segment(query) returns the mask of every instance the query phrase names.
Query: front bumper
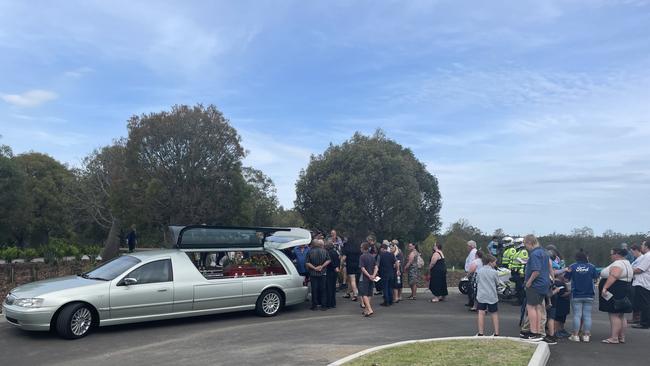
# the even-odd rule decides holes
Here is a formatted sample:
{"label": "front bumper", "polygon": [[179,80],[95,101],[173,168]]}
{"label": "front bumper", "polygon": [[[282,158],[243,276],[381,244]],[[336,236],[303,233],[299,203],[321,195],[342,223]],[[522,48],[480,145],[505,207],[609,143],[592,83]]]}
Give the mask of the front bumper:
{"label": "front bumper", "polygon": [[50,328],[50,322],[56,309],[50,308],[25,308],[12,305],[3,304],[3,314],[8,323],[21,329],[33,331],[48,331]]}

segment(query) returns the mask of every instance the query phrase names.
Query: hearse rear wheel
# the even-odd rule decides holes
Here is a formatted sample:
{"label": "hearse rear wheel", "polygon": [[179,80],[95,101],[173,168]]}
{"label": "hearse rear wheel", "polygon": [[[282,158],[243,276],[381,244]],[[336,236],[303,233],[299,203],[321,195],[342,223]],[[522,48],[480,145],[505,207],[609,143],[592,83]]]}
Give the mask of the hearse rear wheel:
{"label": "hearse rear wheel", "polygon": [[256,303],[256,310],[257,314],[261,316],[268,317],[274,316],[281,310],[282,304],[282,297],[279,291],[275,289],[268,289],[263,292],[259,297]]}

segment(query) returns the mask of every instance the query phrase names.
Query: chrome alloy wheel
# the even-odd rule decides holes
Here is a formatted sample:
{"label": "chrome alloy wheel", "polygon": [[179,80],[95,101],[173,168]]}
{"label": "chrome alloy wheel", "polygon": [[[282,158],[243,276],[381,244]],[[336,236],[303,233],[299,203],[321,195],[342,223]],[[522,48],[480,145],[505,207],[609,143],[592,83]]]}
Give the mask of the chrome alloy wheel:
{"label": "chrome alloy wheel", "polygon": [[75,312],[72,317],[71,322],[71,327],[72,333],[76,336],[81,336],[85,334],[89,329],[92,323],[92,315],[90,311],[86,307],[82,307]]}
{"label": "chrome alloy wheel", "polygon": [[269,315],[276,313],[279,309],[281,300],[279,296],[276,292],[270,292],[265,295],[262,301],[262,308],[264,312]]}

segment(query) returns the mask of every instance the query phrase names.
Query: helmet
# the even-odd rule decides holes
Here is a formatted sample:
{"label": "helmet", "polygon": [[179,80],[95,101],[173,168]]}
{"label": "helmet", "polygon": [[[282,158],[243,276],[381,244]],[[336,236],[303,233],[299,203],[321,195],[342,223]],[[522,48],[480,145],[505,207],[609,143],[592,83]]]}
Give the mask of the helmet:
{"label": "helmet", "polygon": [[507,247],[512,245],[513,244],[513,240],[512,237],[507,236],[502,239],[502,241],[504,246]]}
{"label": "helmet", "polygon": [[524,239],[521,237],[519,237],[515,239],[514,242],[517,247],[520,247],[524,245]]}

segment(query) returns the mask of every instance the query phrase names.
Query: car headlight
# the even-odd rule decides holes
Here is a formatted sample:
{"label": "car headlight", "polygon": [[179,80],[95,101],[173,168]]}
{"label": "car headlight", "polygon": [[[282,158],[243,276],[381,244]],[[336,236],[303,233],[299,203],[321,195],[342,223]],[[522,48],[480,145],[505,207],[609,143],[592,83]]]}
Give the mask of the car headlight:
{"label": "car headlight", "polygon": [[38,308],[42,306],[43,300],[42,298],[19,298],[14,301],[14,305],[17,306],[29,308]]}

